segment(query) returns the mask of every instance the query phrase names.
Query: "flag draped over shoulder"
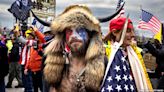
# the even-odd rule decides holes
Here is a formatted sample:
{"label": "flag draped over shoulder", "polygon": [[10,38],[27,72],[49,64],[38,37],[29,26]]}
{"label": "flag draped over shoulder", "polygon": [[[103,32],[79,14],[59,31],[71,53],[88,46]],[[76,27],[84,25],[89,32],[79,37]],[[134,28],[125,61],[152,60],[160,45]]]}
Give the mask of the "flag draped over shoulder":
{"label": "flag draped over shoulder", "polygon": [[[150,80],[147,74],[145,66],[141,55],[139,56],[140,53],[136,52],[134,48],[130,47],[132,46],[127,47],[128,56],[128,60],[127,58],[126,60],[122,53],[119,46],[118,47],[118,43],[115,42],[112,46],[111,44],[111,51],[108,64],[106,70],[105,74],[101,87],[101,92],[129,92],[144,91],[142,92],[149,91],[153,91],[152,86],[150,82]],[[130,63],[127,63],[128,62]]]}
{"label": "flag draped over shoulder", "polygon": [[128,65],[126,60],[121,50],[122,49],[118,49],[112,62],[108,72],[103,86],[101,90],[101,92],[136,92],[136,88],[135,83],[131,74],[130,66]]}

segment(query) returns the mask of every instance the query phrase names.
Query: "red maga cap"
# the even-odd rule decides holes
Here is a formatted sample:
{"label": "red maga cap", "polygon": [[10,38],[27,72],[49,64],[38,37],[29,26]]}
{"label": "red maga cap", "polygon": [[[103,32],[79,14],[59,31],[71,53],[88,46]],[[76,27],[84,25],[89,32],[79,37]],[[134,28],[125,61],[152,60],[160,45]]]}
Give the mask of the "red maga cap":
{"label": "red maga cap", "polygon": [[[113,29],[120,30],[122,30],[125,22],[126,20],[126,18],[122,18],[124,17],[120,18],[119,18],[111,20],[109,27],[110,31],[112,32]],[[131,29],[133,29],[132,21],[129,19],[128,20],[128,26],[127,27]]]}

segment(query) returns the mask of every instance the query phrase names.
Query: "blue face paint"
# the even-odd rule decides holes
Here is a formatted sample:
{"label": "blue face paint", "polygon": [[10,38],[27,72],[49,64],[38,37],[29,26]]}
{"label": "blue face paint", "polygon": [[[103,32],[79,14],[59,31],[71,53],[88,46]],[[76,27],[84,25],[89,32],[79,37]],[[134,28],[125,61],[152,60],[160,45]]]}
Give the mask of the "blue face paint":
{"label": "blue face paint", "polygon": [[87,29],[83,28],[80,28],[76,30],[77,32],[84,42],[84,43],[88,41],[89,37],[88,36]]}

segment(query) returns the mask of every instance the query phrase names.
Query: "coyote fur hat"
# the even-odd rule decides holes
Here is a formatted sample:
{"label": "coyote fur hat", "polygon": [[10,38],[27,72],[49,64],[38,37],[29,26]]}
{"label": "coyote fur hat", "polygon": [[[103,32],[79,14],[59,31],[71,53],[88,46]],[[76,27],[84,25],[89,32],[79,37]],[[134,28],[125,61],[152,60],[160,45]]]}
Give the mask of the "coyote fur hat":
{"label": "coyote fur hat", "polygon": [[91,36],[90,40],[86,53],[85,58],[87,62],[85,73],[85,85],[88,87],[95,87],[95,89],[98,89],[102,80],[104,73],[104,51],[99,22],[92,14],[89,8],[83,5],[72,5],[65,9],[63,13],[56,17],[51,24],[51,28],[52,32],[55,36],[55,37],[51,43],[49,44],[45,50],[45,53],[47,56],[45,63],[44,74],[46,81],[53,84],[60,83],[61,80],[63,75],[64,66],[66,62],[66,58],[64,57],[63,56],[63,52],[65,48],[64,44],[65,40],[64,37],[65,35],[64,30],[67,28],[71,27],[76,28],[83,27],[87,29],[88,29],[88,31],[92,33]]}

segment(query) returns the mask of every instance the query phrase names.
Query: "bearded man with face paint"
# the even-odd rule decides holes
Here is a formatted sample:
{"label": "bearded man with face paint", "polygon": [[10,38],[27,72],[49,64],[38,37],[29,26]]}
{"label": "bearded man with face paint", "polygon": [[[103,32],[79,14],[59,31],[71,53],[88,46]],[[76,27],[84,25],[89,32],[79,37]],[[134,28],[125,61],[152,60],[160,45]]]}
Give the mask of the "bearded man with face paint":
{"label": "bearded man with face paint", "polygon": [[104,60],[104,55],[105,51],[103,47],[103,45],[100,28],[99,21],[93,16],[91,12],[86,6],[82,5],[74,5],[65,9],[65,11],[61,14],[55,18],[51,25],[51,29],[53,34],[55,34],[55,37],[45,50],[45,53],[47,56],[45,63],[44,72],[44,76],[46,81],[51,85],[50,92],[98,92],[100,89],[100,85],[102,81],[104,74],[105,69]]}
{"label": "bearded man with face paint", "polygon": [[87,48],[89,41],[89,35],[87,31],[89,31],[87,29],[83,28],[76,28],[78,29],[71,28],[73,29],[68,29],[64,30],[66,31],[66,43],[70,49],[71,50],[71,54],[73,54],[73,56],[85,55],[85,52]]}

